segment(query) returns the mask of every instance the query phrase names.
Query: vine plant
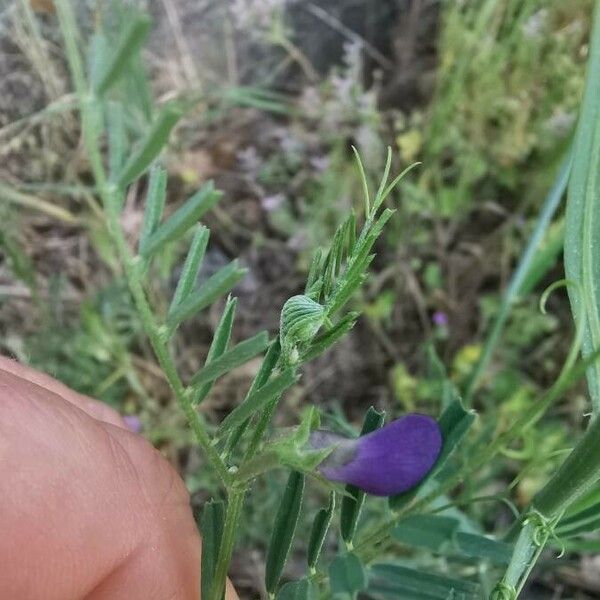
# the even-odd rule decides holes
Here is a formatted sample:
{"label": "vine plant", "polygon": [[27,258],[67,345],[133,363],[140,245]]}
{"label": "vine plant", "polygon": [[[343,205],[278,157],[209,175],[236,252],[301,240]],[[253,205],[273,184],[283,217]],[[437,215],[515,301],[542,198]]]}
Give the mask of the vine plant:
{"label": "vine plant", "polygon": [[[432,350],[430,358],[433,376],[441,382],[440,449],[433,464],[423,471],[420,483],[389,498],[388,508],[366,527],[357,528],[365,497],[364,491],[350,484],[343,486],[326,480],[320,467],[339,452],[331,445],[315,445],[313,434],[319,423],[318,410],[311,408],[294,431],[272,435],[272,420],[282,396],[300,377],[302,366],[328,350],[353,327],[359,315],[347,306],[368,275],[374,245],[394,210],[383,206],[409,168],[390,181],[391,150],[379,185],[372,195],[359,157],[355,150],[365,200],[360,219],[351,212],[336,230],[329,251],[316,251],[303,294],[289,298],[281,309],[280,330],[273,338],[264,331],[232,346],[230,342],[237,300],[228,296],[203,367],[186,382],[179,376],[172,340],[181,324],[229,293],[245,273],[234,259],[197,288],[197,277],[209,240],[209,230],[198,222],[222,196],[209,181],[168,218],[163,218],[167,179],[158,158],[185,107],[173,101],[154,112],[134,94],[124,99],[113,93],[124,79],[138,77],[133,66],[149,30],[149,19],[130,12],[116,41],[100,30],[94,35],[85,69],[79,43],[80,33],[69,0],[55,0],[68,62],[78,102],[83,141],[108,228],[143,327],[162,370],[206,460],[220,482],[226,499],[207,502],[202,517],[202,599],[221,600],[246,496],[253,480],[275,467],[290,470],[276,516],[266,557],[265,588],[271,598],[307,600],[342,595],[353,598],[365,588],[376,597],[468,600],[490,595],[501,600],[515,599],[545,546],[562,532],[577,532],[592,517],[600,521],[600,503],[595,486],[600,476],[600,422],[596,417],[576,448],[503,540],[462,529],[459,519],[439,513],[453,506],[445,494],[493,459],[500,450],[535,424],[553,402],[586,371],[595,408],[598,402],[598,275],[596,218],[600,156],[600,15],[596,12],[586,95],[574,151],[564,163],[492,332],[481,363],[476,366],[465,392],[471,400],[513,301],[524,280],[537,245],[559,203],[573,163],[564,256],[577,331],[565,368],[550,390],[508,430],[489,439],[486,433],[471,441],[463,461],[447,468],[457,446],[464,441],[477,415],[465,407]],[[479,582],[427,573],[395,562],[377,562],[395,542],[444,554],[450,547],[454,556],[506,569],[496,587],[483,577]],[[259,369],[242,402],[214,428],[208,426],[199,409],[217,379],[254,357],[265,354]],[[307,475],[329,489],[329,500],[316,514],[310,534],[305,577],[279,586],[300,513]],[[192,240],[173,296],[164,315],[148,299],[150,263],[168,245],[189,234]],[[120,221],[128,186],[147,175],[145,210],[137,248],[132,248]],[[373,409],[366,413],[360,438],[351,442],[353,451],[385,438],[384,415]],[[337,505],[339,509],[342,544],[325,571],[320,558]],[[126,104],[140,101],[147,118],[147,127],[133,128]],[[584,361],[576,360],[581,345],[584,351]]]}

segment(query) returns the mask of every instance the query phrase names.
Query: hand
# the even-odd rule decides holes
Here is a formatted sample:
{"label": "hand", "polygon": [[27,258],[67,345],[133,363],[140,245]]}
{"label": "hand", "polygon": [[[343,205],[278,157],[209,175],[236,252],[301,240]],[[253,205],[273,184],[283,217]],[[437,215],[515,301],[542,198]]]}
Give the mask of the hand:
{"label": "hand", "polygon": [[[181,479],[164,458],[145,440],[129,431],[118,414],[107,406],[74,392],[51,378],[0,356],[0,600],[198,600],[200,593],[200,541],[189,505],[189,495]],[[236,600],[237,596],[228,582],[227,600]]]}

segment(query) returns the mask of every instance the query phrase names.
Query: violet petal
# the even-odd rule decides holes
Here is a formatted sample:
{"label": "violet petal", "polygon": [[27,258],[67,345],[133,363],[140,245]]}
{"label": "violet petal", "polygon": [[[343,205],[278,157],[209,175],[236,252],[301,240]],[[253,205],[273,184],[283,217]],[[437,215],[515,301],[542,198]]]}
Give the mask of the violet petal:
{"label": "violet petal", "polygon": [[391,496],[408,490],[420,482],[435,464],[442,446],[442,436],[436,420],[428,416],[419,414],[410,414],[396,420],[378,430],[354,440],[346,440],[337,444],[331,455],[320,465],[319,470],[328,479],[353,485],[370,494],[381,496]]}

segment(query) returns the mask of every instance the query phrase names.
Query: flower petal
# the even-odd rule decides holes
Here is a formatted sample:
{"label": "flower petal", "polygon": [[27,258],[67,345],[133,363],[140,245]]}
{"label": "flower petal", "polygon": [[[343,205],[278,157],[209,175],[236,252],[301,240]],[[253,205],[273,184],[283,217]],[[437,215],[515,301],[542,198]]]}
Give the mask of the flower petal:
{"label": "flower petal", "polygon": [[351,484],[373,495],[388,496],[403,492],[413,487],[421,481],[434,465],[440,452],[442,444],[442,436],[436,420],[428,416],[419,414],[410,414],[394,421],[380,429],[362,437],[340,444],[320,466],[320,472],[330,480]]}

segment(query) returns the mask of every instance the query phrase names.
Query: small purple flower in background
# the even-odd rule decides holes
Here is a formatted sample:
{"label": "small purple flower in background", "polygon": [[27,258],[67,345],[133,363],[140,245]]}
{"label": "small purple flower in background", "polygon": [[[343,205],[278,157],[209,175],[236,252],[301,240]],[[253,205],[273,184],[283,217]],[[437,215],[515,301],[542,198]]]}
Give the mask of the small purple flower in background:
{"label": "small purple flower in background", "polygon": [[142,430],[142,425],[141,421],[139,417],[135,415],[127,415],[123,416],[123,420],[128,429],[135,433],[140,433]]}
{"label": "small purple flower in background", "polygon": [[447,327],[448,325],[448,316],[445,312],[441,311],[435,311],[432,317],[432,321],[436,326],[441,327]]}
{"label": "small purple flower in background", "polygon": [[316,431],[311,434],[310,443],[313,448],[318,449],[333,445],[334,449],[318,468],[321,474],[328,479],[353,485],[368,493],[379,496],[389,496],[401,493],[417,485],[433,467],[439,455],[442,444],[442,436],[436,420],[428,416],[419,414],[410,414],[396,420],[373,432],[355,439],[350,439],[324,431]]}

